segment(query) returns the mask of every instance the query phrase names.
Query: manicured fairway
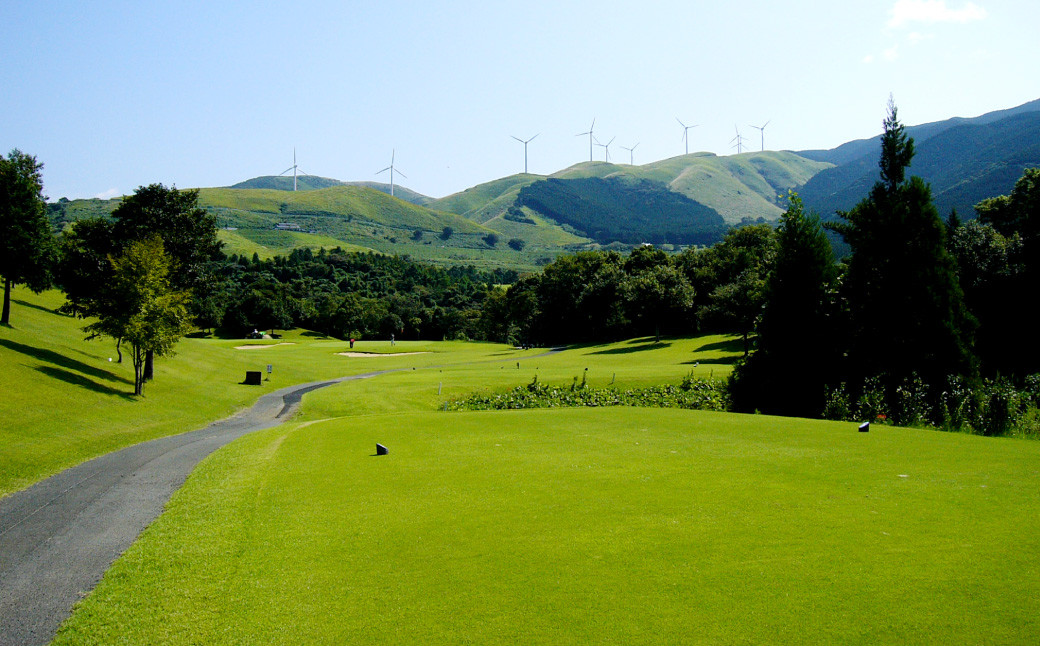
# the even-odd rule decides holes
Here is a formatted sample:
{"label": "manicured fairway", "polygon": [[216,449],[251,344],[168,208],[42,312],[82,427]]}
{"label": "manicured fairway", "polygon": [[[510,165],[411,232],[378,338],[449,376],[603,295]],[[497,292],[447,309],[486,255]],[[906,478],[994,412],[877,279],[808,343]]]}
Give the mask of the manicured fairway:
{"label": "manicured fairway", "polygon": [[[176,356],[156,361],[156,379],[146,385],[144,398],[133,398],[133,369],[128,359],[119,365],[112,340],[84,341],[83,321],[53,313],[65,301],[58,291],[36,295],[24,289],[15,289],[12,327],[0,329],[0,497],[19,490],[49,475],[90,458],[147,439],[196,429],[252,404],[261,394],[287,385],[373,371],[441,366],[436,374],[421,370],[407,380],[413,384],[425,380],[427,385],[412,389],[416,410],[434,409],[445,397],[462,396],[480,387],[508,387],[527,382],[536,374],[568,384],[588,366],[592,385],[656,383],[664,379],[676,381],[688,372],[729,374],[733,343],[722,336],[651,344],[644,340],[581,349],[563,356],[530,359],[545,352],[544,348],[521,351],[500,344],[398,341],[392,348],[386,340],[362,340],[355,345],[356,352],[399,353],[398,357],[349,358],[336,354],[350,349],[348,342],[323,338],[308,332],[290,332],[277,342],[187,338],[178,343]],[[351,403],[358,410],[402,410],[396,394],[378,388]],[[270,380],[257,387],[241,385],[246,370],[265,370],[268,363],[274,367]],[[236,350],[245,345],[271,346],[264,349]],[[334,408],[342,405],[333,397]]]}
{"label": "manicured fairway", "polygon": [[[61,631],[56,643],[547,643],[1036,643],[1040,627],[1040,443],[881,427],[863,435],[847,424],[671,410],[619,409],[352,415],[335,419],[299,422],[246,437],[206,459],[159,519],[110,571]],[[376,380],[328,388],[323,406],[369,399]],[[384,395],[413,402],[403,374]],[[373,457],[376,441],[390,446],[390,456]]]}

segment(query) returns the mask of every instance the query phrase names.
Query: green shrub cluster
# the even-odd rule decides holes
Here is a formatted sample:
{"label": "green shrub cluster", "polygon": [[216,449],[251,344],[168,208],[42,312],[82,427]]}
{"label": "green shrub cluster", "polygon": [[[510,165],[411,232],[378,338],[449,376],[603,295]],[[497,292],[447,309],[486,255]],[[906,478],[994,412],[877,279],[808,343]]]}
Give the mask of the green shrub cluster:
{"label": "green shrub cluster", "polygon": [[930,427],[990,436],[1017,436],[1040,437],[1040,374],[1031,375],[1018,387],[1009,379],[1002,377],[982,380],[971,386],[962,376],[949,376],[940,390],[930,386],[915,374],[899,383],[886,387],[882,377],[869,377],[853,392],[845,382],[827,390],[823,415],[825,419],[897,424],[901,426]]}
{"label": "green shrub cluster", "polygon": [[726,379],[701,379],[687,376],[678,385],[668,384],[637,388],[621,389],[613,387],[598,389],[588,387],[584,376],[579,384],[578,376],[570,386],[553,386],[540,383],[536,376],[530,384],[519,386],[505,392],[477,392],[465,398],[446,402],[446,409],[454,411],[501,410],[536,408],[627,406],[671,408],[717,411],[728,411],[730,406]]}

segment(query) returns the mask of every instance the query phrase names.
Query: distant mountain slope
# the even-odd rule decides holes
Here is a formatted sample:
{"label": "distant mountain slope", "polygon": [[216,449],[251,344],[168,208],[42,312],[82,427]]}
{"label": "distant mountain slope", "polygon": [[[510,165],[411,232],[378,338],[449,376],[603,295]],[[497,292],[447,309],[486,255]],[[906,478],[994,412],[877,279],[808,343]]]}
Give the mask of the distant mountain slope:
{"label": "distant mountain slope", "polygon": [[[319,190],[336,186],[356,186],[370,188],[389,194],[391,185],[377,182],[346,182],[330,178],[310,175],[299,175],[296,179],[296,191],[303,191]],[[293,191],[293,176],[260,176],[236,184],[227,188],[240,189],[268,189],[284,191]],[[419,205],[425,205],[431,202],[432,198],[395,184],[394,189],[394,196],[404,201]]]}
{"label": "distant mountain slope", "polygon": [[[789,152],[764,152],[722,157],[709,153],[694,153],[639,166],[622,165],[603,162],[583,162],[552,174],[549,178],[565,180],[592,178],[621,178],[644,179],[665,184],[670,189],[719,213],[727,223],[734,224],[746,219],[775,219],[784,211],[776,197],[803,184],[816,173],[830,167],[829,163],[810,160]],[[453,212],[486,224],[515,208],[521,189],[545,177],[536,175],[514,175],[477,186],[457,194],[431,202],[432,207]]]}
{"label": "distant mountain slope", "polygon": [[[1040,112],[1027,110],[1003,111],[1009,115],[998,119],[954,120],[941,129],[934,123],[924,139],[915,138],[916,153],[909,169],[910,174],[920,176],[931,184],[936,206],[944,217],[954,207],[964,219],[974,216],[973,206],[983,199],[1008,193],[1025,168],[1040,166]],[[825,219],[833,218],[836,211],[849,209],[864,198],[879,175],[877,163],[880,153],[880,139],[870,142],[868,153],[815,175],[799,191],[807,207],[816,210]],[[1030,104],[1040,108],[1040,102],[1034,102]]]}
{"label": "distant mountain slope", "polygon": [[529,174],[516,174],[479,185],[440,199],[434,200],[429,203],[430,208],[452,212],[481,223],[486,222],[496,217],[513,205],[516,197],[522,187],[544,178],[544,176]]}
{"label": "distant mountain slope", "polygon": [[[906,131],[919,144],[951,128],[968,125],[984,125],[996,122],[1016,115],[1033,112],[1040,112],[1040,98],[1013,108],[991,112],[977,117],[969,118],[957,117],[945,120],[912,126],[907,126]],[[841,166],[872,155],[877,156],[880,133],[876,137],[851,141],[829,150],[812,150],[796,151],[800,156]]]}
{"label": "distant mountain slope", "polygon": [[636,245],[643,242],[681,244],[711,244],[721,239],[726,229],[725,221],[716,211],[667,188],[663,183],[621,175],[611,175],[607,177],[582,177],[571,179],[549,178],[523,187],[519,192],[517,205],[525,207],[572,227],[602,244],[617,242]]}
{"label": "distant mountain slope", "polygon": [[809,160],[790,152],[767,151],[719,157],[709,153],[701,153],[681,156],[637,167],[627,172],[634,176],[663,181],[672,189],[715,210],[731,225],[745,218],[775,220],[784,211],[786,192],[803,184],[816,174],[830,167],[828,163]]}

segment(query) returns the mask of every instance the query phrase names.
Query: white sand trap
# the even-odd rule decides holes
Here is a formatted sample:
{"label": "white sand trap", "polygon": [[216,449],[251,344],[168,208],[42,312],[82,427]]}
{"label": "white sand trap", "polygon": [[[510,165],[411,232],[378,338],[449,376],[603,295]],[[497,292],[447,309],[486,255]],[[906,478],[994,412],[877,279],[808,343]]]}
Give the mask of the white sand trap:
{"label": "white sand trap", "polygon": [[352,358],[362,358],[385,357],[396,357],[423,354],[427,354],[431,352],[422,351],[424,352],[412,352],[390,353],[357,352],[341,352],[336,354],[340,356],[344,356]]}
{"label": "white sand trap", "polygon": [[295,342],[281,342],[274,344],[255,344],[249,345],[235,346],[235,349],[240,350],[250,350],[265,349],[283,345],[295,345]]}

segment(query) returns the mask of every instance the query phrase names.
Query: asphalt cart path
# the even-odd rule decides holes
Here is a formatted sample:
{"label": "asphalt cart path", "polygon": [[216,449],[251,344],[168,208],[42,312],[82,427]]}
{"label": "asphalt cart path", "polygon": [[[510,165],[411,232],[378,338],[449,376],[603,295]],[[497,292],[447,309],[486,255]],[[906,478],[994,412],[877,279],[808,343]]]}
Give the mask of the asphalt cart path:
{"label": "asphalt cart path", "polygon": [[167,502],[203,458],[240,436],[282,423],[295,411],[305,393],[340,382],[376,376],[390,371],[381,371],[291,386],[263,395],[254,406],[199,430],[144,442],[94,459],[57,474],[0,501],[0,646],[31,646],[50,643],[61,623],[70,615],[73,605],[91,591],[111,564],[162,511]]}

